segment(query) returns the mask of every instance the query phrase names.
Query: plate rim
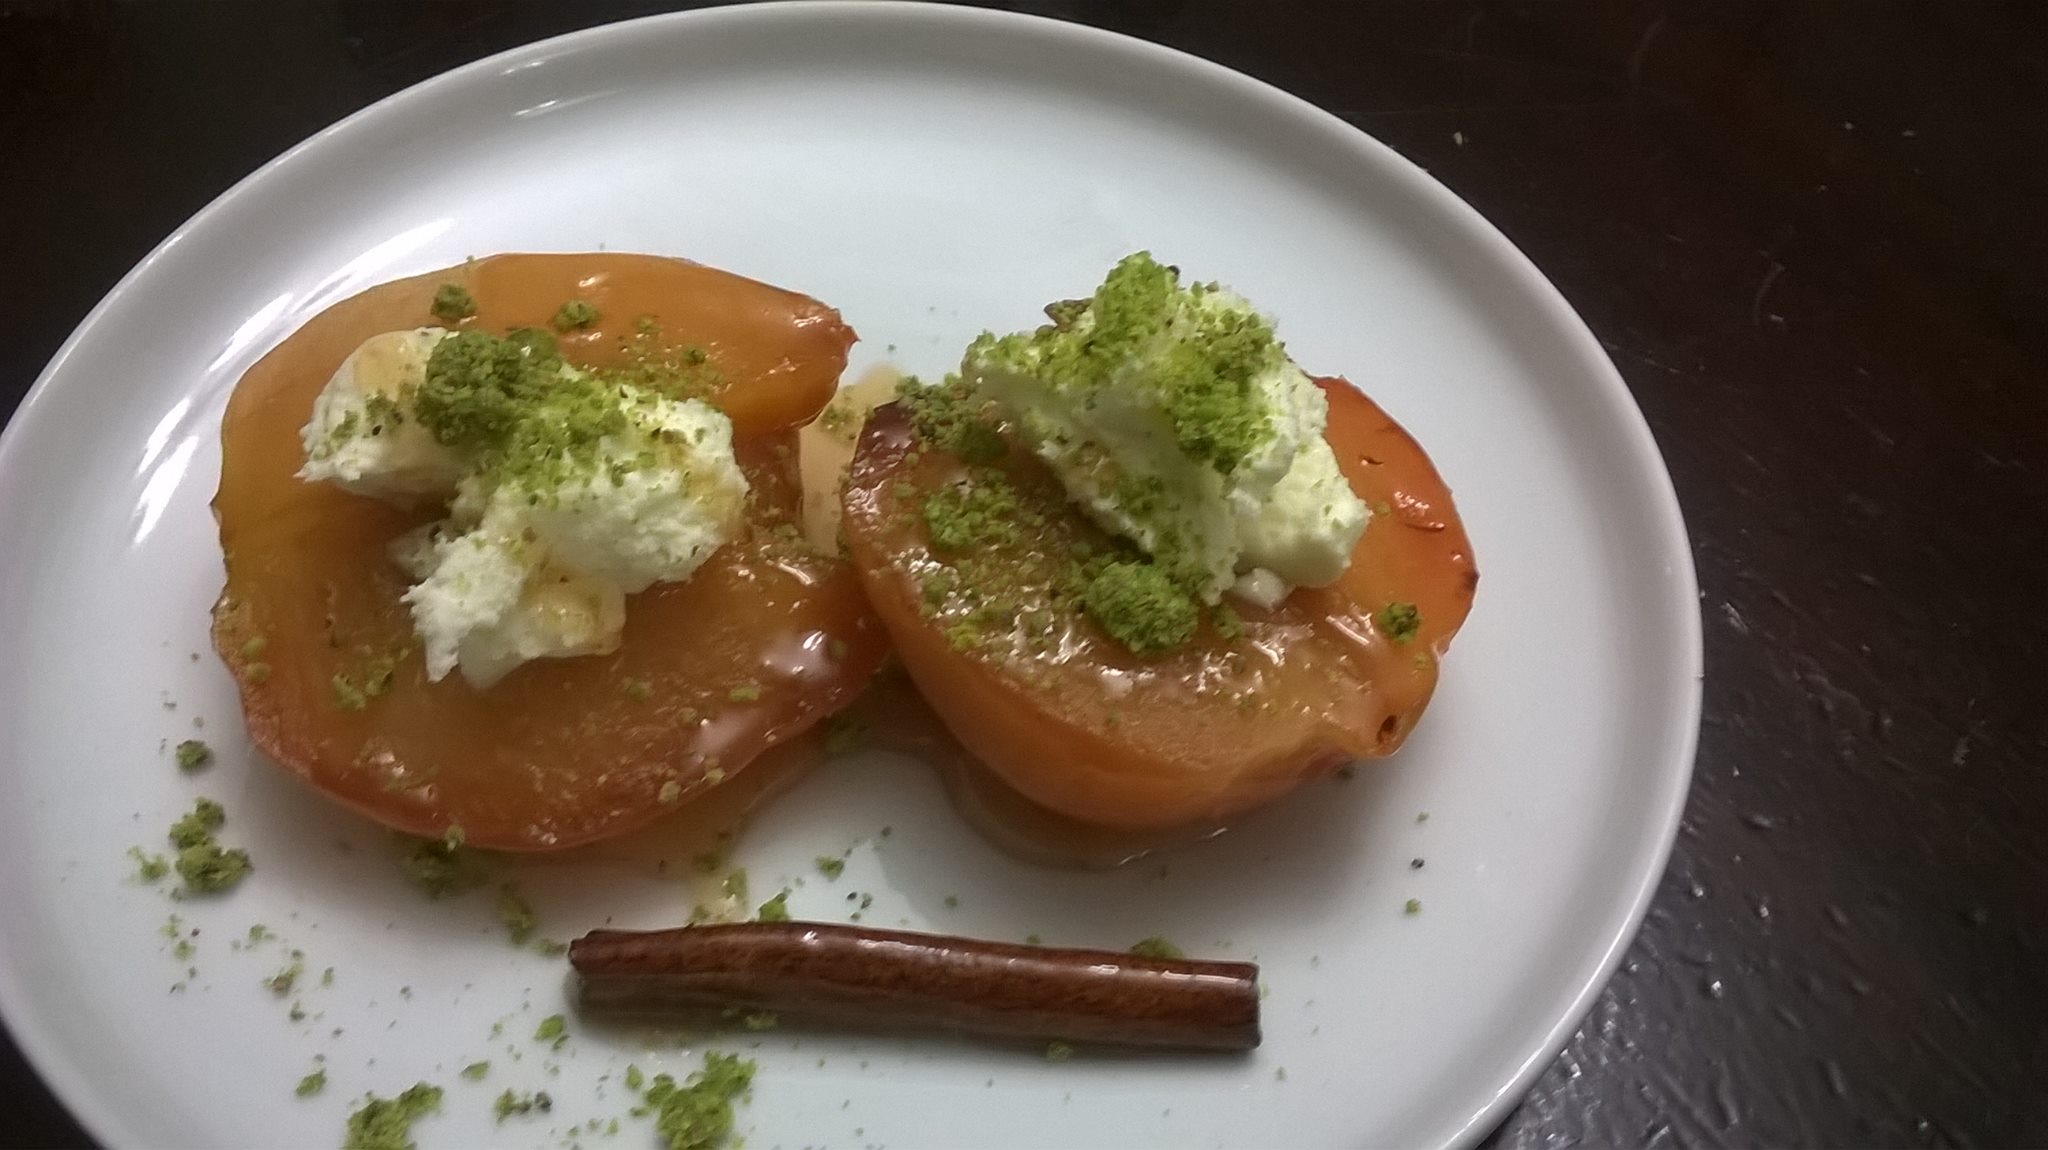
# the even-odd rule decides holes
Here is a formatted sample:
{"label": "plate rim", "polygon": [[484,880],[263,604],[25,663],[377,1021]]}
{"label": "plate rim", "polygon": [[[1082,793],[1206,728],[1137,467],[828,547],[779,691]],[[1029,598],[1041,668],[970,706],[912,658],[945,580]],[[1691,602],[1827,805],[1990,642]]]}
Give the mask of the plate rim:
{"label": "plate rim", "polygon": [[[769,0],[671,12],[608,22],[519,45],[441,72],[381,98],[302,139],[231,185],[172,231],[109,289],[59,346],[0,430],[0,490],[30,479],[23,444],[68,360],[170,250],[224,215],[277,172],[338,137],[356,132],[486,74],[588,50],[642,31],[725,23],[861,19],[910,20],[977,30],[1006,25],[1022,34],[1059,38],[1086,48],[1147,55],[1207,85],[1224,87],[1294,118],[1318,122],[1406,192],[1423,198],[1517,277],[1514,287],[1595,370],[1585,382],[1616,425],[1630,465],[1652,481],[1637,497],[1661,532],[1659,553],[1682,558],[1662,573],[1672,603],[1651,605],[1658,613],[1679,605],[1662,624],[1675,630],[1680,645],[1670,655],[1677,686],[1663,702],[1677,723],[1662,736],[1678,769],[1667,769],[1651,836],[1631,849],[1633,885],[1620,912],[1606,911],[1591,962],[1581,960],[1568,1004],[1533,1048],[1524,1049],[1508,1079],[1494,1085],[1485,1103],[1464,1117],[1446,1117],[1439,1146],[1471,1147],[1506,1119],[1583,1020],[1637,934],[1668,866],[1696,767],[1704,682],[1703,633],[1691,541],[1670,471],[1639,404],[1597,338],[1563,294],[1505,234],[1451,189],[1397,151],[1341,117],[1266,81],[1175,47],[1120,32],[1049,16],[916,0]],[[7,965],[0,965],[0,1022],[32,1069],[85,1131],[105,1146],[125,1145],[107,1135],[130,1132],[97,1105],[89,1077],[53,1036],[19,1009],[31,992]]]}

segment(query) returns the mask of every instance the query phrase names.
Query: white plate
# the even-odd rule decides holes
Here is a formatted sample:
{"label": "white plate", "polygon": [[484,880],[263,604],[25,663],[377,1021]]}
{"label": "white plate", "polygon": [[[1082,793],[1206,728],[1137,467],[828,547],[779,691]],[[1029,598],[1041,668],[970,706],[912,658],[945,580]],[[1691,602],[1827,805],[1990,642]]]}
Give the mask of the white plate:
{"label": "white plate", "polygon": [[[398,879],[386,838],[255,762],[205,626],[222,574],[210,515],[220,410],[241,371],[308,316],[369,284],[496,250],[635,250],[686,255],[830,300],[864,336],[855,359],[939,372],[981,327],[1018,328],[1138,247],[1235,286],[1272,311],[1300,362],[1359,381],[1414,432],[1455,488],[1485,579],[1426,721],[1400,756],[1272,809],[1221,840],[1116,874],[1064,874],[1008,861],[965,829],[921,765],[875,755],[833,766],[772,807],[743,843],[757,889],[808,874],[791,909],[829,917],[852,888],[877,893],[868,921],[1108,947],[1163,933],[1202,953],[1258,958],[1268,985],[1264,1047],[1249,1058],[1042,1058],[967,1044],[778,1032],[744,1038],[762,1067],[739,1127],[750,1146],[1449,1145],[1476,1139],[1512,1105],[1581,1015],[1638,922],[1670,844],[1693,757],[1700,660],[1694,584],[1682,523],[1652,439],[1596,342],[1542,277],[1480,217],[1391,151],[1300,101],[1210,63],[1082,27],[931,5],[800,5],[711,11],[600,28],[485,60],[396,96],[311,139],[229,192],[162,245],[95,310],[50,366],[0,444],[0,851],[0,1004],[23,1047],[93,1133],[116,1146],[334,1145],[355,1098],[429,1079],[449,1088],[445,1113],[418,1126],[422,1145],[564,1144],[569,1123],[625,1115],[624,1065],[687,1070],[696,1053],[582,1025],[558,1055],[526,1040],[536,1019],[563,1007],[563,966],[503,942],[487,896],[428,904]],[[228,899],[177,903],[129,880],[128,845],[160,845],[165,826],[201,792],[221,798],[260,870]],[[578,863],[523,872],[550,934],[679,921],[687,896],[646,870]],[[257,984],[281,965],[280,942],[236,950],[228,941],[260,921],[337,978],[302,990],[306,1021]],[[201,719],[223,762],[184,779],[161,749]],[[555,1112],[492,1127],[489,1100],[507,1086],[551,1091]],[[156,931],[173,911],[203,930],[189,980]],[[856,846],[839,884],[814,875],[813,855]],[[309,1101],[291,1089],[323,1054],[330,1087]],[[653,1134],[629,1117],[617,1145],[651,1146]],[[494,1061],[481,1085],[453,1073],[478,1057]]]}

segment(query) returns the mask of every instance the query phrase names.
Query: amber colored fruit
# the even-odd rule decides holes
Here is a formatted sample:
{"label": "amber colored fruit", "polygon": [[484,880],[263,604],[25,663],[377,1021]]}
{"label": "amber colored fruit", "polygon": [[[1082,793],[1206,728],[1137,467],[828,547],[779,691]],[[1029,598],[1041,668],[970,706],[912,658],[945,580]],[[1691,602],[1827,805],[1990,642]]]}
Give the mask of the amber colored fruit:
{"label": "amber colored fruit", "polygon": [[[563,849],[637,828],[741,769],[762,750],[798,734],[858,695],[887,647],[852,569],[786,538],[799,501],[793,433],[829,400],[854,335],[829,308],[805,297],[687,262],[637,255],[502,255],[371,289],[317,315],[246,373],[230,400],[223,425],[221,482],[215,500],[228,582],[214,613],[214,644],[236,677],[254,742],[287,770],[349,806],[402,831],[437,836],[457,826],[470,844],[504,850]],[[481,309],[468,324],[492,331],[546,322],[569,297],[595,302],[602,319],[592,331],[562,337],[564,357],[584,365],[614,361],[642,315],[659,323],[662,340],[702,347],[725,380],[711,398],[733,416],[742,463],[752,481],[748,536],[719,550],[691,579],[629,596],[621,648],[611,655],[532,661],[482,692],[455,675],[427,683],[401,596],[406,578],[386,557],[390,539],[440,513],[431,507],[409,512],[293,477],[302,461],[298,433],[325,381],[357,343],[378,332],[433,323],[428,301],[442,282],[466,283]],[[353,691],[367,694],[359,710],[344,706]]]}
{"label": "amber colored fruit", "polygon": [[[1351,486],[1377,513],[1338,584],[1297,591],[1272,612],[1240,606],[1243,635],[1227,640],[1206,622],[1191,644],[1151,659],[1135,656],[1073,610],[1060,611],[1044,586],[1011,582],[1007,573],[1037,570],[1078,543],[1099,548],[1109,541],[1066,504],[1051,474],[1027,453],[1012,449],[1000,465],[1029,502],[1047,512],[1048,526],[1014,543],[963,557],[934,554],[920,514],[923,497],[962,474],[961,461],[916,439],[900,406],[880,408],[863,431],[845,498],[845,535],[873,602],[906,669],[942,719],[967,749],[1027,799],[1071,818],[1106,827],[1146,831],[1217,820],[1265,803],[1353,758],[1391,754],[1413,728],[1437,683],[1437,659],[1465,619],[1478,575],[1447,488],[1417,444],[1374,403],[1341,380],[1321,380],[1330,401],[1328,439]],[[923,594],[935,561],[962,562],[987,593],[1033,622],[962,644]],[[1417,605],[1422,625],[1406,642],[1382,633],[1375,617],[1396,602]]]}

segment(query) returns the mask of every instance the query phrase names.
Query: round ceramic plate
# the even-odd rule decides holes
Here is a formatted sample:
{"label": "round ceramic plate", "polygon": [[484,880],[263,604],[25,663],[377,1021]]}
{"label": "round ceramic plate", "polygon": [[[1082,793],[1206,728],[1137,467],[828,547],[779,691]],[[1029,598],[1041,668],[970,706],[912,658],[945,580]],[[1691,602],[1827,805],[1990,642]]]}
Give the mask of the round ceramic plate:
{"label": "round ceramic plate", "polygon": [[[1442,1146],[1474,1141],[1505,1113],[1568,1034],[1627,943],[1659,874],[1685,794],[1696,729],[1700,656],[1693,577],[1681,520],[1656,449],[1616,373],[1559,295],[1497,232],[1416,168],[1331,116],[1239,74],[1144,43],[1058,23],[938,6],[793,4],[727,9],[604,27],[485,60],[396,96],[315,137],[233,189],[163,244],[89,317],[47,370],[0,445],[0,879],[0,1003],[19,1042],[93,1133],[115,1146],[335,1145],[360,1097],[427,1081],[447,1088],[443,1112],[418,1124],[421,1145],[654,1145],[622,1072],[688,1071],[708,1048],[748,1051],[761,1068],[737,1127],[750,1146]],[[1161,934],[1204,956],[1255,958],[1263,967],[1265,1044],[1249,1057],[1080,1056],[1055,1064],[1030,1049],[789,1029],[708,1037],[605,1027],[574,1015],[562,961],[507,943],[488,890],[431,903],[403,881],[390,837],[289,782],[247,746],[228,676],[207,648],[207,612],[223,576],[210,514],[222,406],[243,369],[311,314],[371,284],[494,251],[603,249],[678,254],[806,292],[836,305],[863,336],[854,362],[940,373],[980,329],[1031,326],[1041,303],[1086,289],[1122,254],[1145,248],[1270,310],[1301,364],[1351,377],[1408,426],[1455,489],[1485,578],[1426,719],[1399,756],[1309,789],[1214,840],[1106,874],[1041,869],[999,854],[958,819],[926,766],[874,753],[835,761],[768,806],[738,845],[758,892],[792,884],[797,917],[844,918],[850,892],[872,895],[868,923],[1109,948]],[[642,858],[612,854],[511,867],[549,936],[682,921],[689,890]],[[177,901],[136,879],[127,848],[162,849],[165,827],[201,793],[220,799],[259,869],[231,897]],[[491,1100],[504,1089],[548,1091],[554,1108],[495,1124]],[[219,761],[186,777],[166,749],[197,733]],[[538,1020],[568,1010],[568,1042],[534,1042]],[[297,950],[306,968],[286,994],[265,986]],[[845,875],[829,883],[811,860],[850,850]],[[299,1099],[294,1084],[322,1065],[325,1092]]]}

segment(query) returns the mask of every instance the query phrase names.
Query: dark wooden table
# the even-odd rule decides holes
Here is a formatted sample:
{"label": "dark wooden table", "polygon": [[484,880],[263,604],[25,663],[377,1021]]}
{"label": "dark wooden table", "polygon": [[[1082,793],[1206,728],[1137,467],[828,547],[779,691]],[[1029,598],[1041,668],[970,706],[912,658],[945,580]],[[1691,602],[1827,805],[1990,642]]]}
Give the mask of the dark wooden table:
{"label": "dark wooden table", "polygon": [[[2048,1145],[2048,445],[2048,4],[1989,0],[1398,0],[1045,0],[1013,7],[1100,24],[1216,59],[1322,104],[1406,154],[1486,214],[1556,282],[1613,354],[1665,451],[1694,539],[1707,632],[1706,714],[1692,798],[1668,873],[1640,937],[1582,1028],[1497,1134],[1495,1145]],[[275,153],[372,100],[468,60],[562,31],[679,5],[611,1],[327,3],[0,3],[0,411],[10,411],[64,336],[120,275],[192,212]],[[85,1137],[0,1040],[0,1147],[72,1145]]]}

